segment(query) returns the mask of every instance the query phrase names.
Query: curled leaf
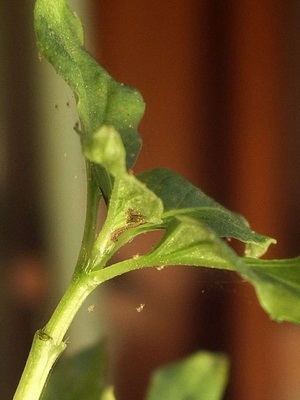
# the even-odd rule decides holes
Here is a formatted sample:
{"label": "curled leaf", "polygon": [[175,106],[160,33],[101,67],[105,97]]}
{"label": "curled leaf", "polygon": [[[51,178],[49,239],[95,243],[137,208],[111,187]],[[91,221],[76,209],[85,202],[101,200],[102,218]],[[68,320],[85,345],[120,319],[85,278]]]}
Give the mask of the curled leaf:
{"label": "curled leaf", "polygon": [[246,243],[246,252],[249,257],[259,257],[266,252],[270,244],[277,242],[273,239],[256,233],[250,228],[246,219],[239,215],[230,211],[216,202],[191,183],[176,173],[165,169],[154,169],[137,176],[143,182],[162,199],[165,211],[164,218],[167,219],[180,215],[186,215],[208,225],[220,237],[234,238],[242,242]]}

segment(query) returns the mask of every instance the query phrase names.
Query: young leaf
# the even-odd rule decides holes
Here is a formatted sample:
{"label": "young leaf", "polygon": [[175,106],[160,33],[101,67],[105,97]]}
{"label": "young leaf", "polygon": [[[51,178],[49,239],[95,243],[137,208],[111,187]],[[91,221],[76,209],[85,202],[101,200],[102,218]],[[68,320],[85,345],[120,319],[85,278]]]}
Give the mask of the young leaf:
{"label": "young leaf", "polygon": [[120,135],[112,125],[103,125],[94,133],[92,137],[87,140],[83,137],[85,143],[83,151],[86,158],[95,163],[100,164],[105,167],[110,174],[114,176],[123,176],[126,172],[126,165],[125,161],[126,153]]}
{"label": "young leaf", "polygon": [[[137,127],[144,112],[145,105],[141,96],[135,89],[126,86],[115,81],[96,61],[86,50],[83,45],[83,32],[81,24],[77,17],[69,8],[66,0],[37,0],[35,5],[34,20],[38,46],[41,53],[51,63],[58,73],[69,85],[75,94],[78,112],[82,128],[81,135],[83,150],[95,134],[103,124],[112,125],[121,135],[126,151],[126,164],[129,169],[134,163],[141,146],[141,141],[137,131]],[[111,179],[100,165],[94,169],[103,192],[108,191]],[[110,193],[104,193],[108,198]]]}
{"label": "young leaf", "polygon": [[132,175],[126,172],[115,178],[106,220],[94,246],[94,257],[91,265],[91,269],[96,269],[103,268],[106,263],[119,248],[139,234],[149,231],[155,230],[160,228],[162,222],[161,217],[163,210],[163,206],[161,200],[143,184]]}
{"label": "young leaf", "polygon": [[262,306],[270,315],[274,319],[278,321],[287,321],[300,323],[300,257],[286,260],[259,260],[247,258],[244,259],[245,266],[240,271],[245,278],[253,284],[256,290],[258,298]]}
{"label": "young leaf", "polygon": [[106,347],[103,341],[96,344],[70,357],[60,360],[49,379],[42,396],[42,400],[72,400],[76,399],[93,400],[99,400],[100,394],[105,392],[106,368],[107,363],[106,356]]}
{"label": "young leaf", "polygon": [[143,182],[155,193],[162,199],[165,211],[163,218],[167,219],[177,215],[186,215],[196,219],[206,224],[216,232],[218,236],[225,237],[234,238],[247,244],[245,252],[249,257],[259,257],[265,253],[271,243],[275,243],[275,240],[258,234],[251,230],[247,221],[241,216],[228,210],[209,197],[200,190],[185,179],[176,173],[165,169],[155,169],[138,175],[138,179]]}
{"label": "young leaf", "polygon": [[228,360],[223,354],[214,354],[207,352],[199,352],[189,357],[182,361],[161,369],[156,372],[152,379],[147,399],[148,400],[221,400],[227,383],[228,375]]}

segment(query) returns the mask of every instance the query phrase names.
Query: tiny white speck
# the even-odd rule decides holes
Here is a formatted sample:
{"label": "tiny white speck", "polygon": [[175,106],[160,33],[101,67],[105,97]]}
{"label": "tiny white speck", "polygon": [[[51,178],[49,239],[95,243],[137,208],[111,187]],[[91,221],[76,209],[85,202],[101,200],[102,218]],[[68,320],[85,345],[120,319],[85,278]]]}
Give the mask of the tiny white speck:
{"label": "tiny white speck", "polygon": [[88,308],[88,312],[90,313],[94,311],[95,307],[94,303],[93,305],[92,303]]}
{"label": "tiny white speck", "polygon": [[146,304],[142,303],[137,307],[136,308],[137,313],[138,312],[142,312],[145,306],[145,305]]}

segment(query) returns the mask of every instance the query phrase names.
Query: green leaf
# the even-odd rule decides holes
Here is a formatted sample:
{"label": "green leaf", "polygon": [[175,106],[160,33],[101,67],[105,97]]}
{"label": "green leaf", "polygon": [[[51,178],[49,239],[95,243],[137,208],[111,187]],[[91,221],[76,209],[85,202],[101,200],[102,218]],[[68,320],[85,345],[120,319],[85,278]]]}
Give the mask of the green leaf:
{"label": "green leaf", "polygon": [[192,218],[181,215],[171,220],[166,229],[166,233],[157,246],[148,254],[144,256],[146,263],[159,266],[168,265],[185,265],[217,268],[231,270],[235,270],[240,258],[236,254],[233,250],[216,235],[214,231],[207,226]]}
{"label": "green leaf", "polygon": [[241,268],[240,264],[243,260],[208,227],[196,220],[182,215],[173,219],[169,222],[164,236],[154,249],[150,253],[143,255],[135,255],[130,259],[119,262],[99,271],[95,272],[94,279],[103,282],[125,273],[131,271],[147,267],[155,267],[162,268],[166,266],[179,265],[206,267],[237,271]]}
{"label": "green leaf", "polygon": [[[93,135],[97,133],[103,124],[112,125],[121,135],[126,151],[126,162],[128,169],[134,164],[141,146],[141,140],[137,132],[137,127],[144,112],[145,105],[141,96],[138,91],[115,81],[96,61],[86,50],[83,45],[83,32],[81,24],[77,17],[69,8],[66,0],[37,0],[35,5],[34,18],[38,46],[41,53],[53,66],[61,77],[68,83],[75,95],[77,103],[77,107],[82,129],[81,137],[83,150],[90,145],[89,141],[93,141]],[[102,190],[107,191],[110,185],[111,179],[100,165],[96,167],[96,174]],[[109,193],[105,193],[109,198]]]}
{"label": "green leaf", "polygon": [[169,366],[159,370],[154,375],[151,384],[147,400],[218,400],[222,399],[227,382],[228,376],[228,360],[223,354],[214,354],[207,352],[199,352],[178,363]]}
{"label": "green leaf", "polygon": [[242,242],[246,243],[246,248],[245,252],[248,256],[255,257],[259,257],[266,252],[270,244],[276,242],[274,239],[255,233],[249,226],[248,222],[241,216],[228,210],[209,197],[200,190],[185,179],[176,173],[165,169],[155,169],[138,175],[138,179],[145,183],[148,187],[162,199],[165,211],[164,218],[171,218],[176,215],[183,214],[194,218],[209,226],[221,237],[235,238]]}
{"label": "green leaf", "polygon": [[51,375],[45,388],[42,396],[42,400],[76,400],[80,399],[89,400],[99,400],[100,396],[103,392],[105,387],[106,370],[107,360],[105,348],[105,344],[100,342],[78,353],[73,356],[64,358],[59,361]]}
{"label": "green leaf", "polygon": [[244,267],[240,271],[244,277],[254,285],[259,300],[262,306],[271,317],[278,321],[287,321],[300,323],[300,257],[284,260],[259,260],[247,258],[244,259]]}
{"label": "green leaf", "polygon": [[132,175],[126,173],[125,175],[116,177],[112,196],[108,212],[108,217],[114,220],[118,219],[121,226],[125,223],[129,227],[135,227],[149,223],[157,225],[162,223],[161,217],[163,210],[163,206],[161,200],[150,190]]}

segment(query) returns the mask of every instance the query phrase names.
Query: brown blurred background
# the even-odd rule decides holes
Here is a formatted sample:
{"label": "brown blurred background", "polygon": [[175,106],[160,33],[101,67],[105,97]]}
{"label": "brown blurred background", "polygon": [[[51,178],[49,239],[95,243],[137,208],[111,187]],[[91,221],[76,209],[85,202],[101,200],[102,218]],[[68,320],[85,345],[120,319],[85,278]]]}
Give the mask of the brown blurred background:
{"label": "brown blurred background", "polygon": [[[155,167],[165,167],[176,170],[226,206],[245,215],[255,230],[276,238],[279,243],[268,252],[268,257],[291,257],[299,254],[300,212],[300,165],[299,161],[300,147],[300,3],[296,1],[246,0],[242,1],[192,0],[153,1],[134,0],[124,1],[92,0],[87,3],[83,20],[89,27],[88,43],[93,54],[115,78],[140,90],[147,104],[146,114],[140,126],[144,147],[135,170],[139,171]],[[104,301],[113,359],[110,376],[114,383],[119,400],[141,400],[151,371],[158,365],[172,361],[195,350],[206,349],[227,352],[231,358],[231,380],[225,399],[236,400],[300,400],[300,329],[296,326],[272,322],[258,306],[253,289],[233,274],[199,269],[174,267],[163,271],[149,270],[129,274],[108,285]],[[41,81],[32,28],[32,1],[11,0],[0,5],[0,46],[1,165],[0,179],[1,253],[0,312],[0,399],[10,399],[29,348],[33,332],[45,322],[45,315],[51,311],[49,304],[55,282],[52,249],[44,223],[44,205],[41,184],[45,179],[42,153],[47,153],[49,148],[40,150],[44,109],[36,112],[42,94],[37,86]],[[68,112],[69,94],[65,91],[57,103],[48,99],[48,107],[61,109],[54,118],[63,120]],[[135,310],[141,304],[146,304],[142,312]],[[76,259],[77,247],[72,243],[72,250]],[[61,229],[72,231],[67,222]],[[74,194],[70,201],[78,202]]]}

